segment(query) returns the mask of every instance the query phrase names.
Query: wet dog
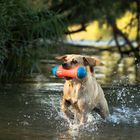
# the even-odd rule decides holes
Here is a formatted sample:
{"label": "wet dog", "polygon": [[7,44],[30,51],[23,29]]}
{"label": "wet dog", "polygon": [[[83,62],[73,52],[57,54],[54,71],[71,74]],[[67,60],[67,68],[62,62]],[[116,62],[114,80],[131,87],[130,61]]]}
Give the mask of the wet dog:
{"label": "wet dog", "polygon": [[64,68],[68,68],[74,65],[76,65],[85,66],[87,71],[87,75],[85,78],[81,79],[76,79],[67,78],[64,85],[63,95],[61,103],[61,109],[69,119],[75,118],[81,123],[85,123],[87,120],[87,114],[93,111],[97,112],[104,120],[109,114],[109,111],[107,102],[103,91],[101,87],[97,82],[94,76],[94,67],[98,65],[102,65],[102,62],[98,59],[94,57],[86,56],[72,54],[70,55],[65,55],[56,57],[56,59],[64,61],[63,66]]}

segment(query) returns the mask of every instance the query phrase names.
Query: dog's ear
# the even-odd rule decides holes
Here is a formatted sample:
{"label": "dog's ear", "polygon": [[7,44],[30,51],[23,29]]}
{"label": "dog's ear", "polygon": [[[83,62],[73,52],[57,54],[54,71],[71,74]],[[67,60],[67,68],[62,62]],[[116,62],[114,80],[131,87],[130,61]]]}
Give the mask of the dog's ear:
{"label": "dog's ear", "polygon": [[58,60],[67,61],[67,55],[62,55],[64,56],[60,56],[54,57]]}
{"label": "dog's ear", "polygon": [[98,58],[92,57],[83,57],[84,65],[87,66],[87,65],[91,66],[104,65]]}

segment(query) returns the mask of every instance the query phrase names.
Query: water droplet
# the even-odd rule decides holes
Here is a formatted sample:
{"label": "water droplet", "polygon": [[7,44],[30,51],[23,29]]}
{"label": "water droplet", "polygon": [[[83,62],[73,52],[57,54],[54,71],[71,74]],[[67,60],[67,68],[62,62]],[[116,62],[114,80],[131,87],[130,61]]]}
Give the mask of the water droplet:
{"label": "water droplet", "polygon": [[25,104],[26,105],[30,104],[26,101]]}

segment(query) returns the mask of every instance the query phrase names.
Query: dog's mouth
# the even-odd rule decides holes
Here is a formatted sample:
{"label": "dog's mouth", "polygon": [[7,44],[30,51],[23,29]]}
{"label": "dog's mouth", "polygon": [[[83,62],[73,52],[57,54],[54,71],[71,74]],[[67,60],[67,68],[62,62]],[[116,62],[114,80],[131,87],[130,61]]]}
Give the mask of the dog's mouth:
{"label": "dog's mouth", "polygon": [[[78,65],[78,62],[76,61],[72,61],[70,62],[66,62],[62,64],[62,67],[65,69],[69,69]],[[66,80],[70,80],[74,78],[69,77],[65,77]]]}

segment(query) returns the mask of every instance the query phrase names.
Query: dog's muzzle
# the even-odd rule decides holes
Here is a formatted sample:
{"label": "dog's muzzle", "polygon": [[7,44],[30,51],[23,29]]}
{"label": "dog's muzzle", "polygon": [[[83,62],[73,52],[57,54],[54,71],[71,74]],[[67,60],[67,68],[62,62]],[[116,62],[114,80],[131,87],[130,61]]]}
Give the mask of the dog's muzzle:
{"label": "dog's muzzle", "polygon": [[63,63],[62,66],[63,68],[68,69],[72,66],[71,65],[70,63]]}

